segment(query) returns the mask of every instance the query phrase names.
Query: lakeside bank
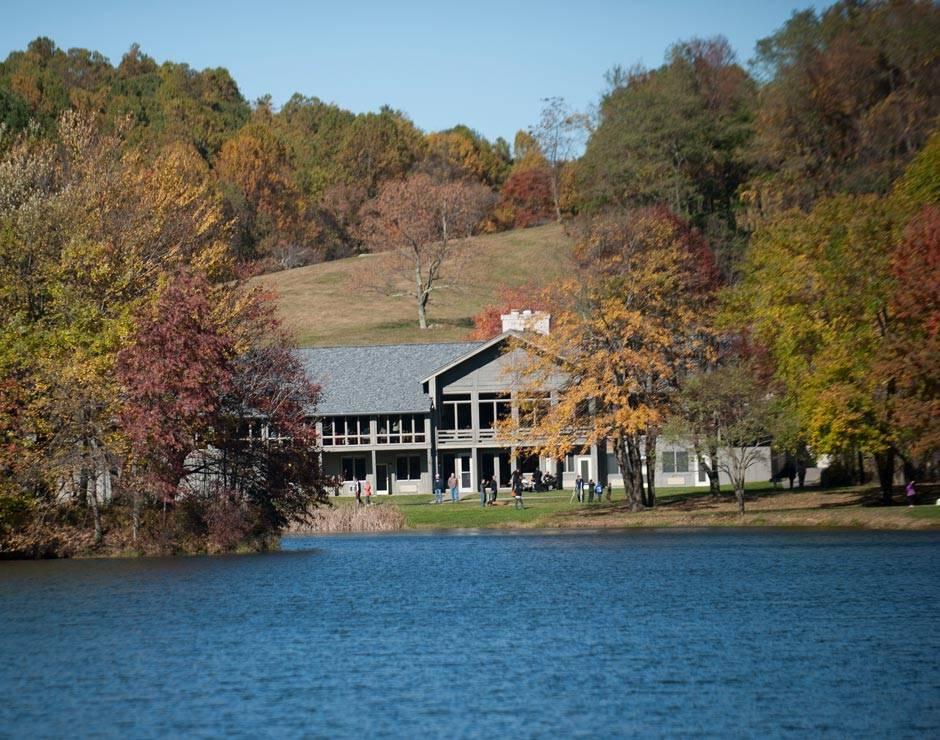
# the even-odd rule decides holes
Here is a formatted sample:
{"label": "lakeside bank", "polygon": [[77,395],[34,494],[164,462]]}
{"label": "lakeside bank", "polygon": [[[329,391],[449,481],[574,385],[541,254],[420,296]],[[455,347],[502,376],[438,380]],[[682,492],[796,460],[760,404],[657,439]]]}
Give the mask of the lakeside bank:
{"label": "lakeside bank", "polygon": [[[590,503],[571,502],[570,491],[557,491],[525,495],[525,510],[514,509],[511,498],[501,496],[497,506],[480,507],[478,496],[467,496],[458,503],[432,504],[430,495],[380,497],[371,507],[362,506],[354,515],[355,502],[347,498],[332,499],[335,523],[318,530],[314,527],[292,528],[287,534],[308,534],[365,531],[460,529],[658,528],[687,527],[747,528],[752,527],[833,528],[879,530],[921,530],[940,529],[940,507],[933,504],[940,492],[940,486],[927,486],[919,495],[920,504],[911,509],[903,502],[893,506],[880,505],[880,491],[872,486],[822,490],[756,489],[748,492],[747,510],[743,517],[737,513],[737,505],[730,493],[717,500],[703,491],[662,496],[655,508],[637,512],[630,511],[621,492],[615,491],[612,502]],[[324,519],[332,520],[328,509]]]}

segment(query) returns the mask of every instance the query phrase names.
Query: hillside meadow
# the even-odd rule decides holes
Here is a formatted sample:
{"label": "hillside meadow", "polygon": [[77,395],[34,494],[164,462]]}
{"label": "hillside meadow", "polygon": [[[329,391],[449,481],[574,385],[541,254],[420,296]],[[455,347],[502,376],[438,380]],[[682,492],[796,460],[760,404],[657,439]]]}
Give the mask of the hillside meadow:
{"label": "hillside meadow", "polygon": [[488,304],[498,302],[501,288],[533,284],[544,285],[563,277],[573,269],[570,260],[572,242],[559,224],[549,225],[476,237],[458,247],[459,277],[453,286],[436,291],[428,308],[430,327],[424,331],[418,327],[414,298],[383,294],[375,285],[375,255],[363,255],[260,276],[253,281],[277,292],[279,313],[302,347],[460,341],[466,339],[473,326],[472,317]]}

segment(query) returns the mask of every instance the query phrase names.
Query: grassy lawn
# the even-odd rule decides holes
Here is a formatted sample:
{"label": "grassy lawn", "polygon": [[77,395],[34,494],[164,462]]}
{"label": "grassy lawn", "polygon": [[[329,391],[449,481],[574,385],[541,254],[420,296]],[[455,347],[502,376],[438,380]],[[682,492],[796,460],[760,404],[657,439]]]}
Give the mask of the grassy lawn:
{"label": "grassy lawn", "polygon": [[[432,504],[431,494],[376,497],[375,505],[398,507],[405,516],[407,527],[412,529],[606,527],[776,526],[893,529],[931,529],[940,527],[940,506],[921,505],[911,509],[901,504],[902,496],[895,496],[898,505],[887,507],[877,505],[880,495],[875,489],[857,487],[829,490],[809,489],[803,490],[775,489],[765,484],[754,484],[748,488],[747,512],[743,520],[739,517],[731,491],[724,487],[722,499],[715,501],[704,488],[669,489],[658,494],[657,505],[652,511],[632,512],[626,507],[623,489],[614,489],[612,502],[588,504],[570,503],[570,491],[525,494],[525,510],[516,510],[508,493],[501,492],[498,502],[505,505],[482,508],[477,495],[466,494],[460,503]],[[334,505],[347,506],[356,504],[351,497],[332,498]]]}
{"label": "grassy lawn", "polygon": [[498,300],[500,288],[534,283],[545,285],[570,272],[571,241],[557,223],[543,226],[472,238],[462,249],[465,254],[460,271],[460,281],[455,287],[436,292],[428,309],[430,328],[423,331],[418,328],[415,302],[406,298],[385,296],[363,287],[370,282],[370,256],[348,258],[265,275],[254,279],[257,283],[277,291],[279,312],[288,327],[293,330],[301,346],[326,346],[463,341],[472,328],[472,317],[484,307]]}

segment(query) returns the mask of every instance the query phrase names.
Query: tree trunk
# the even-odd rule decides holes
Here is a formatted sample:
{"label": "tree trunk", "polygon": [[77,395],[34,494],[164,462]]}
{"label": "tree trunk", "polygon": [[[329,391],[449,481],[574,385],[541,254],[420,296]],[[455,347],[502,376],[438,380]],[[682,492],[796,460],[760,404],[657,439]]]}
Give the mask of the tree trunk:
{"label": "tree trunk", "polygon": [[562,224],[562,217],[560,209],[560,174],[558,165],[554,165],[552,169],[550,180],[551,185],[554,209],[557,223]]}
{"label": "tree trunk", "polygon": [[710,491],[712,498],[719,499],[721,495],[720,482],[720,478],[718,466],[718,452],[717,447],[711,446],[708,451],[710,463],[706,465],[706,472],[709,482]]}
{"label": "tree trunk", "polygon": [[94,544],[97,545],[101,543],[103,535],[101,519],[97,496],[97,471],[93,470],[87,478],[87,489],[86,498],[92,511],[94,526]]}
{"label": "tree trunk", "polygon": [[132,540],[135,547],[138,545],[140,528],[140,517],[142,498],[139,486],[139,482],[134,482],[134,490],[132,494]]}
{"label": "tree trunk", "polygon": [[426,300],[418,300],[418,313],[419,327],[422,329],[427,329],[428,325],[426,315]]}
{"label": "tree trunk", "polygon": [[889,506],[892,502],[893,483],[895,464],[895,454],[893,449],[889,449],[884,452],[874,455],[877,468],[883,503]]}
{"label": "tree trunk", "polygon": [[630,484],[630,492],[631,510],[638,511],[644,507],[644,488],[642,472],[642,460],[639,447],[639,440],[635,435],[631,435],[626,439],[627,449],[627,453],[630,460],[631,469]]}
{"label": "tree trunk", "polygon": [[744,499],[745,490],[743,485],[735,484],[735,493],[738,505],[738,512],[740,516],[743,516],[745,512],[745,497]]}
{"label": "tree trunk", "polygon": [[416,292],[419,326],[422,330],[428,328],[426,316],[426,305],[428,298],[428,293],[424,290],[420,267],[416,262],[415,267]]}
{"label": "tree trunk", "polygon": [[614,441],[615,454],[621,469],[625,490],[625,495],[632,511],[638,511],[642,509],[642,479],[637,486],[637,479],[640,475],[640,470],[635,464],[629,438],[621,438]]}
{"label": "tree trunk", "polygon": [[857,451],[858,475],[858,485],[864,485],[866,481],[865,479],[864,460],[862,451],[859,448]]}
{"label": "tree trunk", "polygon": [[658,435],[654,430],[647,433],[646,442],[646,475],[647,493],[646,504],[650,509],[655,506],[656,493],[655,484],[655,477],[657,454],[657,443]]}

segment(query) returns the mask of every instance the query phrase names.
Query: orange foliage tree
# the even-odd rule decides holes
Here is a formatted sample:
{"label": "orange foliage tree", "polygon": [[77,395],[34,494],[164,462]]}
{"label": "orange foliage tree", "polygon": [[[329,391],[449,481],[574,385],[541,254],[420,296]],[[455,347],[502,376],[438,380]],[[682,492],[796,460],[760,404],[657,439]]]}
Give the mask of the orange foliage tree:
{"label": "orange foliage tree", "polygon": [[[531,340],[538,349],[526,352],[527,360],[515,368],[522,397],[539,398],[563,376],[557,403],[507,422],[500,431],[508,440],[557,458],[573,449],[611,442],[623,475],[632,510],[653,504],[656,439],[681,377],[700,363],[711,350],[709,318],[718,276],[712,254],[704,239],[666,209],[647,209],[598,217],[588,225],[575,250],[581,265],[580,275],[559,287],[558,298],[552,307],[553,324],[550,336]],[[644,440],[648,475],[644,492],[641,444]]]}

